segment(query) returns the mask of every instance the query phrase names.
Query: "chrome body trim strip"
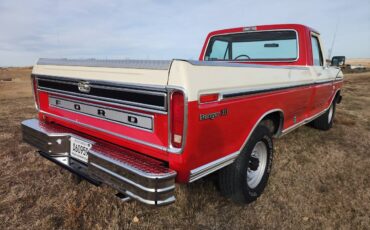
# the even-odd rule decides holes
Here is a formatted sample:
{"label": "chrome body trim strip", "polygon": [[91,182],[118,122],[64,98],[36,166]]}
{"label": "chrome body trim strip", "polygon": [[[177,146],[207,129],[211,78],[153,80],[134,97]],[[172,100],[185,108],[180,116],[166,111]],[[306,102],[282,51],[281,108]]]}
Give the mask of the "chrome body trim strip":
{"label": "chrome body trim strip", "polygon": [[[92,83],[92,86],[95,88],[108,89],[117,91],[130,92],[134,92],[151,95],[156,95],[163,96],[167,95],[163,92],[157,91],[149,91],[141,89],[134,89],[128,88],[123,85],[119,86],[111,86],[103,84],[95,83],[95,84],[89,81],[83,80],[89,83]],[[79,82],[79,81],[74,79],[74,80],[71,79],[70,81],[66,80],[58,80],[46,78],[41,77],[43,78],[38,77],[38,79],[45,81],[60,83],[65,84],[75,85],[77,86]]]}
{"label": "chrome body trim strip", "polygon": [[148,90],[162,92],[166,92],[165,86],[147,84],[137,83],[138,84],[129,83],[125,83],[112,81],[108,81],[84,78],[84,79],[72,77],[56,76],[40,74],[34,74],[33,72],[32,76],[36,76],[36,77],[45,79],[45,78],[53,80],[76,81],[74,82],[86,81],[93,84],[98,84],[116,87],[131,88],[135,89]]}
{"label": "chrome body trim strip", "polygon": [[59,119],[81,126],[101,132],[124,139],[128,141],[130,141],[157,149],[164,151],[168,151],[167,147],[162,146],[154,144],[144,141],[130,137],[129,137],[125,135],[115,133],[101,128],[86,124],[81,123],[68,118],[67,118],[57,115],[41,110],[40,109],[40,113]]}
{"label": "chrome body trim strip", "polygon": [[91,95],[77,93],[66,91],[54,89],[52,89],[44,87],[38,87],[38,89],[43,91],[48,92],[55,93],[53,92],[60,93],[61,93],[66,96],[72,95],[77,96],[81,98],[88,99],[100,99],[99,101],[103,102],[101,103],[107,102],[111,102],[116,103],[122,106],[130,105],[140,110],[140,109],[144,107],[145,108],[154,109],[155,112],[155,108],[156,109],[164,111],[165,109],[166,108],[144,104],[133,102],[119,100],[111,98],[108,98]]}
{"label": "chrome body trim strip", "polygon": [[45,58],[41,58],[37,61],[37,65],[46,65],[69,66],[74,66],[97,67],[120,68],[146,69],[159,70],[168,70],[171,64],[171,60],[129,60],[131,59],[123,60],[110,60],[88,59],[57,59]]}
{"label": "chrome body trim strip", "polygon": [[98,100],[103,103],[105,102],[109,103],[110,102],[115,103],[122,106],[127,106],[125,105],[131,106],[139,110],[144,109],[151,109],[154,111],[158,110],[159,111],[164,111],[167,109],[164,107],[154,106],[150,105],[133,102],[119,100],[111,98],[108,98],[90,95],[83,94],[66,91],[59,90],[42,87],[38,87],[38,90],[42,90],[46,92],[54,93],[60,93],[66,96],[72,95],[73,96],[77,96],[81,98],[88,99],[93,99]]}
{"label": "chrome body trim strip", "polygon": [[207,61],[187,60],[183,60],[179,59],[179,60],[184,61],[196,66],[210,66],[227,67],[231,67],[250,68],[260,68],[279,69],[299,70],[309,70],[309,68],[305,66],[278,66],[274,65],[258,64],[252,64],[236,62],[228,61]]}
{"label": "chrome body trim strip", "polygon": [[201,166],[190,171],[189,182],[193,182],[199,179],[228,165],[233,163],[234,161],[238,156],[240,152],[238,151],[236,152],[228,155],[224,157],[218,159],[214,161]]}
{"label": "chrome body trim strip", "polygon": [[326,79],[322,79],[314,81],[315,86],[317,84],[324,84],[331,83],[336,79],[329,78],[331,79],[328,78]]}
{"label": "chrome body trim strip", "polygon": [[251,88],[242,89],[232,90],[226,90],[222,92],[220,92],[221,98],[221,100],[227,99],[229,98],[243,96],[251,94],[266,93],[266,92],[275,91],[293,88],[300,87],[305,87],[313,85],[313,83],[311,82],[306,82],[308,83],[298,84],[289,84],[277,85],[269,87]]}
{"label": "chrome body trim strip", "polygon": [[[106,105],[110,105],[124,107],[123,109],[127,108],[132,109],[140,110],[142,111],[155,113],[160,114],[167,114],[167,111],[165,111],[149,109],[141,107],[137,107],[124,104],[105,101],[89,98],[82,98],[85,100],[90,102],[94,102],[98,103],[98,105],[106,106]],[[38,91],[50,93],[53,95],[61,96],[69,98],[72,98],[76,100],[80,100],[81,98],[81,97],[73,95],[57,92],[40,89],[38,89]],[[101,105],[104,104],[106,104],[105,105]]]}
{"label": "chrome body trim strip", "polygon": [[[166,103],[168,102],[165,102],[165,107],[154,106],[145,104],[127,101],[117,100],[117,99],[101,97],[92,95],[83,94],[66,91],[54,89],[52,89],[44,87],[38,87],[38,90],[41,90],[47,92],[54,93],[60,93],[66,96],[73,95],[73,96],[77,96],[81,98],[90,99],[94,99],[98,100],[103,103],[107,102],[108,103],[110,102],[115,103],[122,106],[127,106],[125,105],[131,106],[139,110],[144,109],[151,109],[154,111],[165,111],[166,109]],[[165,101],[167,96],[164,96]]]}
{"label": "chrome body trim strip", "polygon": [[281,135],[280,136],[280,137],[285,135],[289,133],[297,128],[298,128],[310,122],[316,118],[320,116],[326,112],[328,110],[326,109],[314,115],[299,122],[283,130]]}
{"label": "chrome body trim strip", "polygon": [[221,91],[220,94],[221,100],[223,100],[236,97],[245,96],[254,94],[265,93],[273,91],[285,90],[290,89],[301,87],[307,87],[314,86],[320,84],[329,84],[333,83],[333,79],[325,79],[321,81],[312,82],[314,81],[307,82],[300,84],[286,84],[276,85],[272,87],[249,88],[244,89],[230,90]]}

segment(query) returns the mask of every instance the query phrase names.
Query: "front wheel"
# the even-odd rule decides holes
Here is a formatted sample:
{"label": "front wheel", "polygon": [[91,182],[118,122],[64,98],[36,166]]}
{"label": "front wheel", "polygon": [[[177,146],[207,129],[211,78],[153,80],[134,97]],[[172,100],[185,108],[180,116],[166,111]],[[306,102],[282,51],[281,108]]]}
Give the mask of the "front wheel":
{"label": "front wheel", "polygon": [[336,100],[334,100],[327,111],[323,114],[311,122],[311,125],[315,128],[321,130],[328,130],[333,127],[333,123],[335,112],[336,106]]}
{"label": "front wheel", "polygon": [[259,124],[252,134],[247,144],[241,152],[237,159],[230,165],[226,167],[219,172],[219,187],[222,194],[227,197],[231,198],[234,202],[243,204],[255,201],[262,193],[267,184],[268,178],[271,170],[273,155],[273,145],[271,133],[267,127]]}

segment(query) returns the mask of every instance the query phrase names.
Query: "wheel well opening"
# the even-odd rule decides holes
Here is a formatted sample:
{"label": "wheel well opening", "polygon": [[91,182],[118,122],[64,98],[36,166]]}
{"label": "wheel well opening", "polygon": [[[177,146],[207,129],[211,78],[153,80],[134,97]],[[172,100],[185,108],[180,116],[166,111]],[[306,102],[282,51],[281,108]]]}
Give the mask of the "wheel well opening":
{"label": "wheel well opening", "polygon": [[336,93],[335,97],[334,98],[335,102],[338,104],[341,102],[342,98],[341,94],[341,90],[338,90]]}
{"label": "wheel well opening", "polygon": [[284,118],[283,113],[280,111],[276,111],[267,115],[263,118],[261,122],[269,128],[273,135],[277,135],[280,133],[283,126]]}

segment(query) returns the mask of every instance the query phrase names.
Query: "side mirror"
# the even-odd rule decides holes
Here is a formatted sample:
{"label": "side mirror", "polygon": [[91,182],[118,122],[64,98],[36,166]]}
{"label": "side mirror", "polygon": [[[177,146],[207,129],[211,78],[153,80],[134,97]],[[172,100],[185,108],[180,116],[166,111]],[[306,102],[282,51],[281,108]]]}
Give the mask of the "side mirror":
{"label": "side mirror", "polygon": [[331,62],[331,66],[338,66],[336,67],[344,66],[345,64],[345,56],[334,56],[333,58],[332,56]]}

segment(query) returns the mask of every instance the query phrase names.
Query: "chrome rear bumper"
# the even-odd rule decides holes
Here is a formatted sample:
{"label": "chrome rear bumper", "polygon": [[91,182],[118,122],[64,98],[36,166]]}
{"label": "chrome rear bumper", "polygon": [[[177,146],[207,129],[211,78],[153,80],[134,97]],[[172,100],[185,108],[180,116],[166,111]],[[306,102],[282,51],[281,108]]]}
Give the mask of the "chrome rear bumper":
{"label": "chrome rear bumper", "polygon": [[[36,119],[22,121],[22,126],[23,140],[33,146],[40,150],[40,155],[52,161],[87,180],[92,183],[98,185],[102,183],[109,185],[120,192],[143,203],[151,205],[164,205],[169,204],[175,201],[174,193],[176,172],[164,166],[163,162],[95,138],[86,135],[56,124],[43,122]],[[78,138],[92,143],[92,148],[88,151],[88,164],[82,163],[70,156],[70,137]]]}

